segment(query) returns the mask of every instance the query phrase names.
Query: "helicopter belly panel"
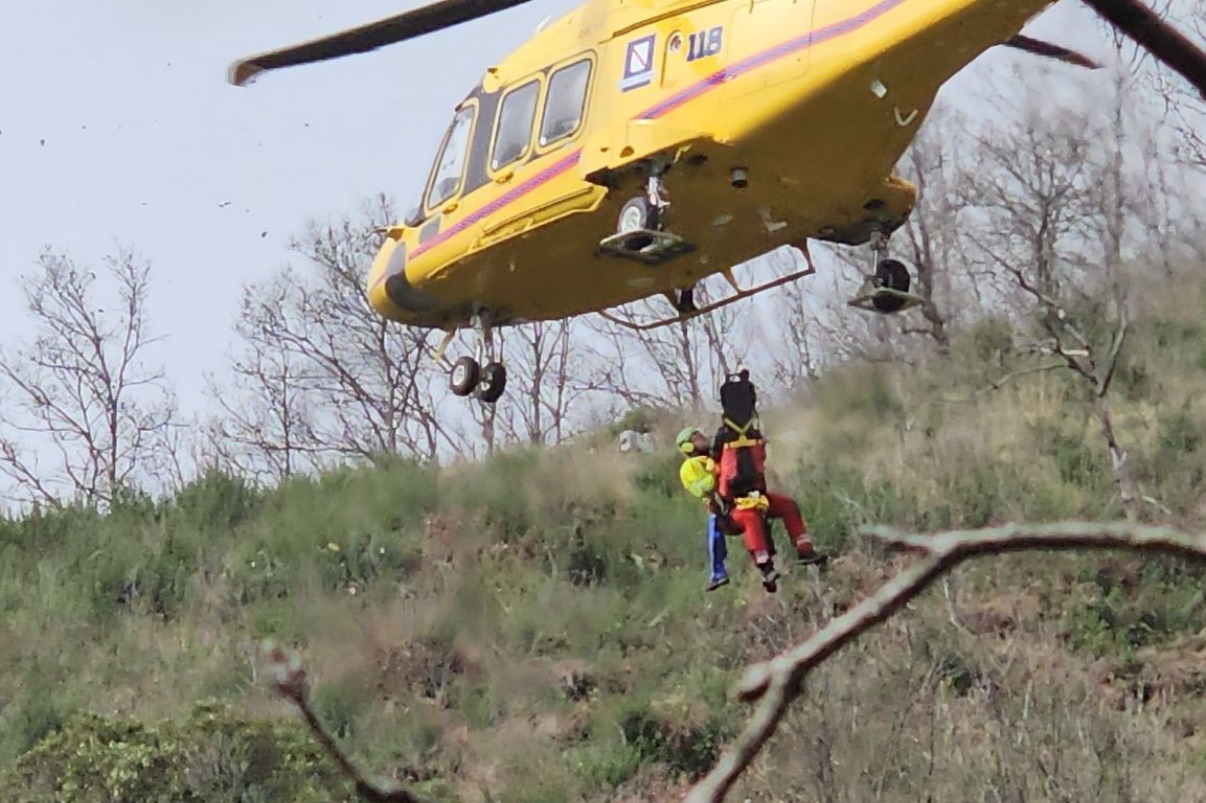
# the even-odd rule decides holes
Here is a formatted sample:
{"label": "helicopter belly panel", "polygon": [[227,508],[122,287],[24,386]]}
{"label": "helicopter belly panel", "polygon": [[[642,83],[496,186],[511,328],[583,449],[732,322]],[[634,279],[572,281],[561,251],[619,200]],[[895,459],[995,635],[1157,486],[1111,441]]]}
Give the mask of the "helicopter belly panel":
{"label": "helicopter belly panel", "polygon": [[[809,40],[812,30],[815,6],[814,0],[757,0],[740,6],[733,12],[730,25],[734,48],[726,72],[726,79],[733,82],[731,97],[736,99],[784,82],[798,80],[808,69],[811,50]],[[802,36],[787,40],[769,50],[767,44],[782,39],[785,32],[800,31]]]}

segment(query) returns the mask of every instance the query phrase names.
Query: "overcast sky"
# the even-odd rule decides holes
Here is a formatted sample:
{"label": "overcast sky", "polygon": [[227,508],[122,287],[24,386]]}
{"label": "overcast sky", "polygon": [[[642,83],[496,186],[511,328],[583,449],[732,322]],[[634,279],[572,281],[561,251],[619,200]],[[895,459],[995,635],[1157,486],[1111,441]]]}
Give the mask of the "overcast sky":
{"label": "overcast sky", "polygon": [[424,175],[454,106],[488,65],[517,45],[547,15],[565,13],[573,0],[538,0],[528,6],[374,53],[264,75],[250,88],[226,84],[226,66],[234,59],[392,14],[419,3],[390,0],[221,0],[185,5],[148,0],[41,0],[31,3],[5,3],[0,35],[0,237],[5,292],[0,293],[0,334],[7,342],[30,331],[12,278],[30,269],[44,245],[65,250],[80,261],[97,260],[122,243],[153,261],[153,323],[170,337],[170,358],[191,369],[173,371],[186,401],[201,388],[196,366],[217,369],[243,281],[271,274],[286,261],[285,242],[312,217],[354,210],[362,198],[384,190],[405,204]]}
{"label": "overcast sky", "polygon": [[[572,0],[543,0],[447,31],[368,54],[266,74],[250,87],[238,88],[225,83],[226,67],[236,58],[359,24],[418,5],[390,0],[216,0],[195,5],[134,0],[41,0],[6,3],[0,32],[0,275],[0,336],[7,343],[30,332],[13,278],[31,269],[46,244],[92,263],[124,244],[153,262],[152,313],[155,329],[171,338],[161,353],[172,362],[171,375],[187,408],[198,409],[202,369],[220,370],[242,283],[270,275],[287,261],[286,242],[309,218],[354,211],[362,199],[380,190],[392,194],[400,207],[409,204],[456,105],[488,66],[521,43],[546,16],[558,16],[578,4]],[[1030,30],[1101,55],[1105,43],[1082,6],[1065,1]],[[1012,57],[996,51],[987,61]]]}

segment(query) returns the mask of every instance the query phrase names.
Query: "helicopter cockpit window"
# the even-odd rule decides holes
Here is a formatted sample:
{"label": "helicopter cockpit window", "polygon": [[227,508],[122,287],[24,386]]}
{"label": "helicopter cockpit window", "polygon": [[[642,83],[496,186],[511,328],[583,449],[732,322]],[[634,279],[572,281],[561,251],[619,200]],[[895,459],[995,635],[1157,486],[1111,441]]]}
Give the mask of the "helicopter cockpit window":
{"label": "helicopter cockpit window", "polygon": [[451,125],[443,147],[437,159],[435,174],[427,200],[427,208],[434,208],[451,198],[457,191],[461,182],[469,142],[471,126],[476,106],[470,105],[458,111]]}
{"label": "helicopter cockpit window", "polygon": [[539,92],[539,82],[533,81],[509,93],[502,102],[492,161],[492,169],[496,170],[521,158],[527,151],[529,147]]}
{"label": "helicopter cockpit window", "polygon": [[591,67],[591,60],[583,60],[562,68],[554,73],[550,78],[539,142],[542,147],[574,133],[582,122]]}

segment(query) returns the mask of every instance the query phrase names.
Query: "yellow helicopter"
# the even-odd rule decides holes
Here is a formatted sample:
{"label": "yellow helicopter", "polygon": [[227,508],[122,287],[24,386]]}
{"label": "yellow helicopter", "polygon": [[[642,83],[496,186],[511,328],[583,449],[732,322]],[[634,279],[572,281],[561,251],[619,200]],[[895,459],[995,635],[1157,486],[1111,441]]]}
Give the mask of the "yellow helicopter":
{"label": "yellow helicopter", "polygon": [[[486,70],[481,82],[456,106],[415,210],[383,232],[383,243],[366,279],[369,302],[386,319],[446,331],[437,360],[461,327],[477,331],[476,357],[462,357],[449,367],[452,392],[494,403],[506,388],[506,368],[494,358],[491,331],[498,327],[596,312],[661,293],[671,302],[673,313],[645,329],[684,320],[816,272],[806,246],[810,239],[850,245],[870,244],[872,270],[851,306],[890,314],[917,305],[905,264],[889,256],[888,238],[914,210],[915,186],[893,174],[893,167],[916,135],[943,83],[992,46],[1007,45],[1089,68],[1098,66],[1075,52],[1018,34],[1025,24],[1052,4],[1053,0],[587,0]],[[241,86],[264,71],[364,52],[520,5],[530,0],[444,0],[387,19],[232,64],[227,80]],[[733,277],[732,267],[785,245],[801,249],[807,269],[744,290]],[[701,308],[691,289],[702,279],[721,272],[735,293]]]}

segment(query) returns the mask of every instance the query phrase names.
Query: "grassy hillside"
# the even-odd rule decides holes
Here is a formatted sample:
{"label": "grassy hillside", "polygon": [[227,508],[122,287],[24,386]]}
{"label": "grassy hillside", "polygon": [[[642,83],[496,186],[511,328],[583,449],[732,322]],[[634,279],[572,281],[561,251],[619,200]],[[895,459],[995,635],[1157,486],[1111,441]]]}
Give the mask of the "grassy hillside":
{"label": "grassy hillside", "polygon": [[[1007,349],[1008,329],[989,323],[957,339],[952,357],[915,368],[858,364],[828,376],[800,405],[766,415],[779,481],[799,499],[818,544],[838,556],[824,577],[790,569],[776,597],[764,594],[737,540],[729,541],[734,585],[706,595],[702,512],[678,487],[673,453],[642,457],[615,454],[611,442],[505,455],[486,464],[436,471],[400,463],[380,470],[342,471],[261,493],[223,474],[207,475],[162,505],[132,498],[105,518],[76,510],[0,524],[0,779],[13,800],[350,800],[352,796],[287,706],[270,694],[252,658],[267,635],[303,650],[315,684],[318,709],[357,761],[386,778],[411,783],[434,801],[654,800],[707,768],[745,713],[728,694],[743,666],[803,639],[874,589],[907,561],[851,535],[868,521],[924,529],[1119,515],[1110,467],[1085,392],[1065,371],[1020,375],[993,391],[991,382],[1034,362]],[[939,588],[816,672],[782,729],[732,795],[733,800],[918,801],[1206,799],[1204,572],[1180,560],[1100,555],[1022,555],[965,565],[945,596]],[[1144,515],[1192,527],[1202,524],[1206,462],[1206,324],[1199,295],[1184,293],[1138,319],[1115,389],[1116,426],[1146,497]]]}

